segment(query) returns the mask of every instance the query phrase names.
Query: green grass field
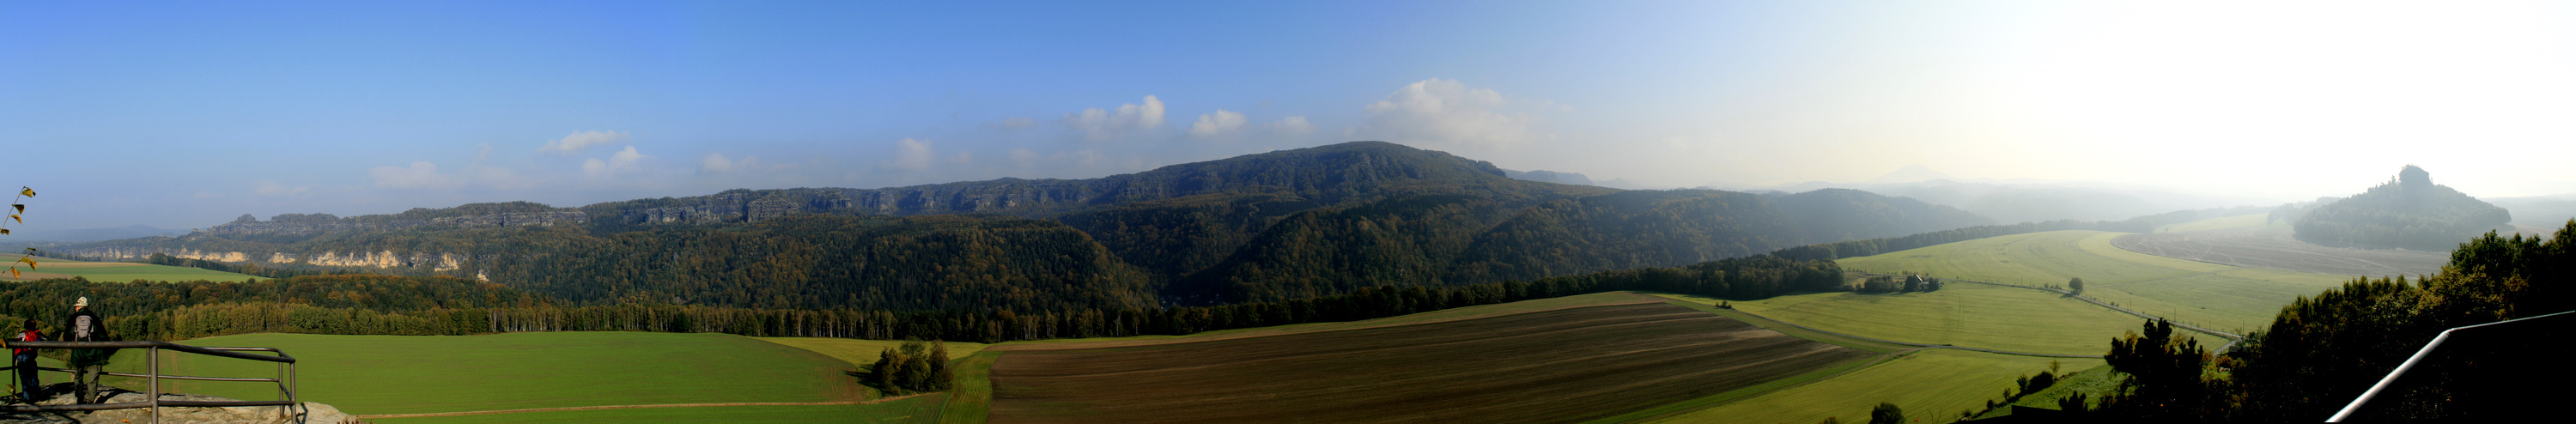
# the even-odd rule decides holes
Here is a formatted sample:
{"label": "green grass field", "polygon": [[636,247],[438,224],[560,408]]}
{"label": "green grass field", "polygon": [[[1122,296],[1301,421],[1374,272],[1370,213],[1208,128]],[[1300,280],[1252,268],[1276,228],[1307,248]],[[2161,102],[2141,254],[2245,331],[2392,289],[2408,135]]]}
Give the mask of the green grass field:
{"label": "green grass field", "polygon": [[[1894,341],[2052,354],[2099,355],[2108,348],[2108,339],[2139,329],[2143,319],[2076,300],[2037,290],[1970,284],[1952,284],[1939,291],[1919,293],[1867,294],[1844,292],[1810,293],[1731,303],[1740,311],[1825,330]],[[2203,341],[2225,343],[2222,339],[2211,338]]]}
{"label": "green grass field", "polygon": [[2064,285],[2071,278],[2082,277],[2089,286],[2095,286],[2225,271],[2236,267],[2134,253],[2112,246],[2109,240],[2123,233],[2075,230],[2019,234],[1964,241],[1871,256],[1841,259],[1836,261],[1847,269],[1877,273],[1917,272],[1937,277],[2031,286]]}
{"label": "green grass field", "polygon": [[[2126,377],[2105,365],[2087,369],[2061,368],[2067,375],[2061,376],[2058,383],[2040,391],[2026,395],[2010,404],[2049,409],[2058,409],[2058,400],[2072,394],[2083,393],[2089,398],[2088,404],[2095,403],[2106,393],[2118,387],[2119,380]],[[1981,419],[2010,415],[2010,408],[2000,406],[1995,409],[1977,417]]]}
{"label": "green grass field", "polygon": [[[238,281],[263,279],[252,275],[214,271],[196,268],[116,262],[85,262],[39,257],[33,258],[40,264],[32,269],[18,261],[20,254],[0,254],[0,260],[19,268],[22,278],[16,280],[81,277],[92,281],[109,282],[124,282],[137,280],[162,281]],[[10,280],[4,270],[0,270],[0,280]]]}
{"label": "green grass field", "polygon": [[[185,341],[189,345],[275,347],[299,358],[300,399],[330,404],[352,414],[394,414],[588,406],[699,403],[852,401],[864,395],[860,385],[841,372],[855,366],[819,353],[750,338],[729,335],[615,332],[569,332],[452,336],[357,336],[278,334],[235,335]],[[782,421],[849,420],[851,411],[880,411],[888,418],[936,408],[888,404],[877,406],[728,407],[577,411],[543,414],[693,423],[737,409]],[[271,377],[277,373],[273,363],[164,352],[164,374],[236,377]],[[166,390],[259,400],[278,398],[274,387],[256,383],[164,382]],[[489,421],[527,421],[516,414],[399,419],[404,422]],[[144,366],[139,349],[121,351],[110,370],[140,371]],[[120,387],[142,387],[140,379],[122,378],[108,381]]]}
{"label": "green grass field", "polygon": [[2241,268],[2220,273],[2086,290],[2086,296],[2178,322],[2242,334],[2266,327],[2284,307],[2300,296],[2311,296],[2339,286],[2351,277],[2253,268]]}
{"label": "green grass field", "polygon": [[[1925,423],[1954,422],[1962,411],[1983,410],[1985,401],[2001,399],[2004,389],[2012,387],[2015,378],[2046,369],[2053,359],[1929,348],[1844,375],[1661,420],[1657,422],[1814,423],[1833,416],[1845,422],[1866,422],[1871,408],[1879,402],[1895,403],[1911,418]],[[2054,359],[2061,362],[2061,369],[2084,369],[2103,365],[2101,360]]]}
{"label": "green grass field", "polygon": [[2160,233],[2184,232],[2259,227],[2267,225],[2268,213],[2261,214],[2251,214],[2209,219],[2168,225],[2157,227],[2153,232]]}
{"label": "green grass field", "polygon": [[981,352],[955,361],[951,366],[957,379],[955,389],[946,398],[946,402],[940,413],[938,422],[950,424],[980,424],[986,422],[989,415],[993,389],[990,377],[991,366],[1003,352]]}
{"label": "green grass field", "polygon": [[2266,326],[2282,307],[2299,296],[2312,295],[2340,285],[2347,277],[2323,274],[2238,267],[2142,254],[2113,247],[2109,241],[2123,233],[2088,231],[2056,231],[1979,239],[1836,261],[1849,269],[1873,273],[1920,272],[1936,277],[2032,286],[2049,285],[2063,286],[2070,278],[2083,278],[2087,284],[2086,296],[2179,322],[2238,333]]}

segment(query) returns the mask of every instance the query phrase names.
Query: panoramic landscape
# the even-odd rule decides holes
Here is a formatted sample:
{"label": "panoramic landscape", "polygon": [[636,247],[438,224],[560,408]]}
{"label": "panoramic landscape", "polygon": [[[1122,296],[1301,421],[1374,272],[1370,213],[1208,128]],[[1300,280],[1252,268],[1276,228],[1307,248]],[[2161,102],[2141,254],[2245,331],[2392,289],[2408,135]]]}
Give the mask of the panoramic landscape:
{"label": "panoramic landscape", "polygon": [[13,199],[0,222],[0,310],[14,357],[0,422],[248,422],[1489,423],[2141,422],[2518,419],[2546,413],[2544,382],[2571,374],[2550,343],[2576,318],[2576,176],[2553,165],[2575,155],[2576,7],[2552,3],[2383,4],[1723,3],[880,4],[829,2],[476,2],[411,4],[0,4],[0,179]]}

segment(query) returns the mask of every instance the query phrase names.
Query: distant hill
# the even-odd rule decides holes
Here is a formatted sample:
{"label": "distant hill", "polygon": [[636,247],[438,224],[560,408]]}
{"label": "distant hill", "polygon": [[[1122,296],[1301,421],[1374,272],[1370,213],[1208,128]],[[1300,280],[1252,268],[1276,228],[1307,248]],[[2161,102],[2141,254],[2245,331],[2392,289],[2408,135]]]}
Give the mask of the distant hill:
{"label": "distant hill", "polygon": [[2402,248],[2416,250],[2447,251],[2487,231],[2498,229],[2513,220],[2507,210],[2471,197],[2449,187],[2433,184],[2426,170],[2410,165],[2403,168],[2395,180],[2370,188],[2366,192],[2319,206],[2305,214],[2294,223],[2295,237],[2302,241],[2328,246],[2370,248]]}
{"label": "distant hill", "polygon": [[1578,185],[1597,185],[1594,181],[1579,173],[1538,170],[1527,171],[1505,170],[1507,176],[1512,179]]}
{"label": "distant hill", "polygon": [[999,180],[878,189],[814,188],[727,191],[708,196],[627,200],[566,209],[528,202],[474,204],[385,215],[288,214],[263,221],[248,217],[191,235],[120,240],[54,248],[53,253],[100,259],[134,259],[154,254],[285,268],[361,268],[390,273],[478,278],[575,302],[681,303],[757,307],[908,309],[1117,307],[1281,299],[1345,293],[1358,287],[1466,284],[1633,268],[1677,266],[1807,244],[1918,233],[1993,223],[1958,209],[1850,190],[1764,195],[1708,190],[1637,191],[1515,180],[1489,163],[1387,143],[1356,142],[1168,166],[1145,172],[1082,180]]}

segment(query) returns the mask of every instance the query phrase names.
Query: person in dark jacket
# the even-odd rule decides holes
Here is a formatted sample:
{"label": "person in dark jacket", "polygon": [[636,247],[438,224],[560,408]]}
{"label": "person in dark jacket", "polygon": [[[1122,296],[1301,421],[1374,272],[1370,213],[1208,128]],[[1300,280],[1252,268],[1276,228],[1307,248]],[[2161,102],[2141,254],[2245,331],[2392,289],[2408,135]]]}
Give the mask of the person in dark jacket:
{"label": "person in dark jacket", "polygon": [[[22,402],[33,403],[40,397],[39,390],[41,386],[37,374],[36,349],[28,348],[13,348],[14,365],[21,387],[19,398]],[[15,341],[43,341],[42,333],[38,330],[39,321],[32,319],[24,320],[23,331],[10,340]]]}
{"label": "person in dark jacket", "polygon": [[[104,349],[73,349],[66,364],[75,370],[73,383],[78,387],[78,403],[95,403],[97,392],[101,389],[97,381],[107,360]],[[68,317],[64,332],[65,340],[79,342],[109,340],[104,331],[103,318],[87,309],[88,303],[86,297],[79,297],[74,306],[76,310]]]}

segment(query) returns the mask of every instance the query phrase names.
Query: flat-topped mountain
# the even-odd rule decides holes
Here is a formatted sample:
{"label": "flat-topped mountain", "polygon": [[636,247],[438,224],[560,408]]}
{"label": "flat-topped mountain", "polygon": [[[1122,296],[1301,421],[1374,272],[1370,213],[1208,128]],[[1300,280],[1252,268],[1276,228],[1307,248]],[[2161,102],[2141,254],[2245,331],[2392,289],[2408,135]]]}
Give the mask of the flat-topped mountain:
{"label": "flat-topped mountain", "polygon": [[2447,251],[2487,231],[2499,229],[2512,220],[2507,210],[2476,199],[2449,187],[2435,184],[2430,180],[2429,173],[2409,164],[2394,179],[2353,196],[2317,206],[2294,223],[2295,236],[2299,240],[2326,246]]}

